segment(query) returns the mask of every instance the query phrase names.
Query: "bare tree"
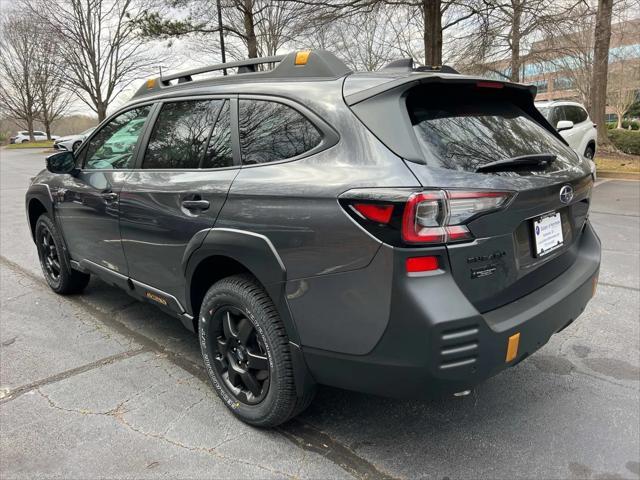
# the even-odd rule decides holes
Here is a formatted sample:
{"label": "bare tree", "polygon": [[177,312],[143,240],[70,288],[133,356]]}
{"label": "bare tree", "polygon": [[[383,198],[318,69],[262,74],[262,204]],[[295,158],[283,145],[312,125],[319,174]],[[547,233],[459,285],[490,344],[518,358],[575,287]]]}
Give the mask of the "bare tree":
{"label": "bare tree", "polygon": [[608,68],[613,0],[598,0],[598,8],[596,16],[594,36],[594,48],[591,95],[591,114],[593,121],[597,124],[598,142],[601,146],[608,145],[609,142],[605,120]]}
{"label": "bare tree", "polygon": [[621,130],[623,118],[636,99],[636,94],[635,87],[640,79],[640,66],[631,64],[627,65],[620,63],[617,68],[609,73],[607,89],[607,103],[613,110],[617,117],[617,128]]}
{"label": "bare tree", "polygon": [[40,111],[38,117],[42,122],[48,139],[51,139],[51,128],[53,123],[69,111],[72,101],[72,93],[65,88],[64,75],[57,56],[60,46],[55,37],[47,29],[47,25],[37,21],[38,34],[40,39],[37,58],[35,64],[35,87],[40,103]]}
{"label": "bare tree", "polygon": [[34,128],[34,123],[40,111],[39,93],[37,87],[36,76],[39,41],[37,33],[38,29],[30,17],[16,16],[9,14],[2,19],[2,36],[0,40],[0,105],[9,117],[19,121],[29,133],[30,139],[34,140],[33,132]]}
{"label": "bare tree", "polygon": [[141,6],[136,0],[23,0],[31,11],[38,14],[47,24],[47,29],[58,40],[60,48],[56,56],[64,65],[63,79],[66,87],[78,94],[80,99],[96,113],[100,121],[105,118],[108,107],[119,94],[136,78],[149,71],[154,64],[153,58],[149,58],[149,53],[143,51],[143,45],[135,33],[135,28],[131,19],[139,14]]}
{"label": "bare tree", "polygon": [[158,6],[146,12],[135,21],[141,38],[150,38],[171,39],[187,37],[195,39],[199,47],[211,55],[217,55],[219,51],[219,36],[221,28],[225,36],[225,47],[230,57],[240,59],[276,54],[283,44],[296,40],[303,31],[312,28],[306,9],[301,4],[294,2],[280,2],[276,0],[220,0],[220,23],[218,16],[218,0],[166,0]]}

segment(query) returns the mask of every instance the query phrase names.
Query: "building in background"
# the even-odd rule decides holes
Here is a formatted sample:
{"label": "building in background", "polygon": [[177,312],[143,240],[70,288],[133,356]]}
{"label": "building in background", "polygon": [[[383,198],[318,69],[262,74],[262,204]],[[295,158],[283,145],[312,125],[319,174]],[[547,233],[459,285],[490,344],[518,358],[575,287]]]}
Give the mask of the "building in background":
{"label": "building in background", "polygon": [[[575,32],[547,37],[533,43],[528,53],[523,59],[521,74],[522,82],[535,85],[538,90],[536,100],[572,100],[588,105],[590,96],[591,72],[593,49],[593,24],[585,19],[585,24],[576,26]],[[640,18],[613,24],[609,60],[610,89],[628,89],[634,92],[636,100],[640,100]],[[508,60],[491,63],[487,65],[488,74],[497,78],[504,78],[509,76]],[[613,120],[615,116],[612,107],[607,107],[608,120]],[[613,76],[618,81],[610,81]]]}

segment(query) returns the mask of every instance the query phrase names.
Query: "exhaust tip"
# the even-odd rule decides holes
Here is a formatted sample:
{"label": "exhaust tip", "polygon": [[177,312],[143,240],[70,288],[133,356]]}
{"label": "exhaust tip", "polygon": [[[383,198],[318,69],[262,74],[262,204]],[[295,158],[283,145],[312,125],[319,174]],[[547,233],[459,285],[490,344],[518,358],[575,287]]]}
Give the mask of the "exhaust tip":
{"label": "exhaust tip", "polygon": [[453,394],[455,398],[456,397],[463,397],[468,396],[471,392],[471,390],[462,390],[464,391],[457,392]]}

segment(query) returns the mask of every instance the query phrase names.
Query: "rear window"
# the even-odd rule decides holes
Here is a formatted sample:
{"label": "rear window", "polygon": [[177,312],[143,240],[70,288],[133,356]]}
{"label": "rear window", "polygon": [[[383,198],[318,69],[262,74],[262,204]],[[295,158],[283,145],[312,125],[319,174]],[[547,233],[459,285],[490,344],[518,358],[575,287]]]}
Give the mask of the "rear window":
{"label": "rear window", "polygon": [[476,89],[461,87],[453,88],[440,85],[414,89],[408,96],[407,105],[414,130],[428,165],[455,170],[474,172],[478,167],[493,162],[531,154],[556,154],[556,160],[546,169],[545,173],[562,170],[579,162],[575,154],[552,134],[534,120],[515,104],[509,102],[499,90],[495,92],[480,92]]}

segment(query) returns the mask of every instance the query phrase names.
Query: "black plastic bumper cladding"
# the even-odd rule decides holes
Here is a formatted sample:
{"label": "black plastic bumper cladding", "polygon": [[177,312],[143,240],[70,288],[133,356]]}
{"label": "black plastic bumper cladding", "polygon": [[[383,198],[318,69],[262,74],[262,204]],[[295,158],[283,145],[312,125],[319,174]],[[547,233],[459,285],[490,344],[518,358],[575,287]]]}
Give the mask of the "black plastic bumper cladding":
{"label": "black plastic bumper cladding", "polygon": [[[408,277],[403,269],[406,257],[415,255],[415,250],[396,249],[389,325],[378,345],[367,355],[358,356],[338,354],[304,347],[305,358],[311,372],[318,383],[375,394],[405,398],[423,398],[464,390],[477,384],[507,367],[515,364],[537,350],[549,340],[550,336],[564,328],[579,316],[592,296],[594,277],[598,275],[600,260],[600,242],[588,222],[579,241],[578,255],[572,266],[545,286],[514,302],[485,314],[480,314],[466,299],[449,273],[419,277]],[[517,357],[509,363],[505,362],[508,338],[515,333],[520,333],[520,343]]]}

